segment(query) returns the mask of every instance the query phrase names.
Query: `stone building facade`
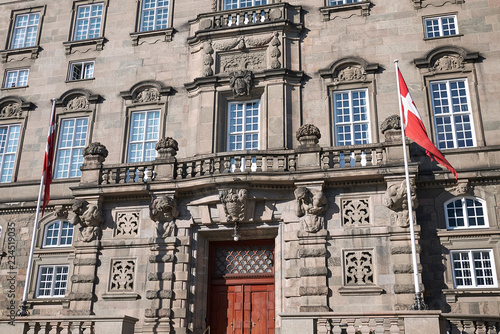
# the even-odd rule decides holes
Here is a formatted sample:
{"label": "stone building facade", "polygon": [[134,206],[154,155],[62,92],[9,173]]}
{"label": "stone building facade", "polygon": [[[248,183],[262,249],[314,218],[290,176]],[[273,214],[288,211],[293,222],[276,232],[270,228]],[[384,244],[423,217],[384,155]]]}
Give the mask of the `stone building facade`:
{"label": "stone building facade", "polygon": [[[0,51],[3,80],[0,92],[0,270],[0,333],[385,333],[500,332],[500,231],[499,227],[500,177],[500,82],[500,3],[490,0],[317,0],[284,2],[279,0],[0,0]],[[413,211],[409,212],[406,194],[394,59],[399,59],[399,65],[430,137],[458,172],[458,181],[414,143],[409,145]],[[56,112],[56,143],[50,201],[36,231],[32,230],[53,98]],[[415,216],[419,275],[427,310],[411,310],[414,294],[409,215]],[[35,238],[32,275],[28,285],[28,316],[15,316],[23,294],[32,234]]]}

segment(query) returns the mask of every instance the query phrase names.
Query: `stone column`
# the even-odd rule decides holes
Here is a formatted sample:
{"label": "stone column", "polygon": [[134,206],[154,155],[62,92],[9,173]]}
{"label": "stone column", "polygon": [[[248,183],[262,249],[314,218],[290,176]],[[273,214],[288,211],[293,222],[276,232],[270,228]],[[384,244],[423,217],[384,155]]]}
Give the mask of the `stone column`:
{"label": "stone column", "polygon": [[83,149],[82,154],[84,158],[84,161],[81,167],[82,174],[80,180],[80,185],[97,185],[101,184],[102,178],[102,165],[108,155],[108,152],[105,146],[98,142],[93,142]]}
{"label": "stone column", "polygon": [[178,144],[176,140],[170,137],[166,137],[159,140],[155,147],[157,151],[157,156],[154,162],[156,166],[155,165],[156,180],[170,180],[174,179],[175,172],[177,159],[174,157],[177,153],[178,149]]}
{"label": "stone column", "polygon": [[319,129],[315,126],[311,124],[305,124],[299,128],[296,132],[296,137],[300,144],[296,150],[297,154],[297,170],[303,170],[312,169],[316,170],[320,168],[320,155],[321,149],[318,143],[321,136]]}

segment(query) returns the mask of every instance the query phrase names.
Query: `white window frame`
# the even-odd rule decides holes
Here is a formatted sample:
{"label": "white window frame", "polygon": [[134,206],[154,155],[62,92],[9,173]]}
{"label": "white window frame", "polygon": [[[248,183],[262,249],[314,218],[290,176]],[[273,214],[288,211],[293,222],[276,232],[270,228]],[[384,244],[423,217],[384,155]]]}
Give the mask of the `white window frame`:
{"label": "white window frame", "polygon": [[[15,17],[9,49],[16,49],[32,47],[36,46],[38,42],[38,33],[41,20],[42,16],[42,12],[34,12],[30,13],[18,13]],[[18,26],[19,22],[21,18],[27,18],[27,22],[26,25]],[[16,36],[20,35],[21,35],[22,43],[16,43]],[[35,15],[39,16],[36,19],[36,23],[31,23],[30,25],[30,21]]]}
{"label": "white window frame", "polygon": [[[429,85],[436,139],[436,146],[440,149],[446,149],[472,147],[477,145],[476,140],[472,109],[468,81],[467,77],[455,79],[430,81]],[[457,104],[456,99],[452,98],[452,89],[449,85],[463,83],[463,87],[457,90],[465,90],[465,95],[460,95],[460,99],[466,98],[466,103],[461,102]],[[462,122],[466,129],[464,133],[470,133],[471,137],[466,139],[458,138],[457,129],[461,125],[456,120],[457,116],[469,118],[469,122]],[[449,131],[443,131],[443,126],[441,122],[444,118],[449,118]],[[445,84],[445,90],[436,90],[433,85],[438,85]],[[459,111],[455,112],[454,109],[458,108],[462,109],[465,105],[468,111]],[[449,111],[437,114],[436,112],[442,109],[446,109]],[[445,140],[444,136],[451,133],[452,138]],[[445,101],[446,105],[442,107],[443,103],[439,104],[438,101]],[[443,99],[440,92],[445,92],[446,95]],[[465,145],[461,145],[459,141],[466,141]],[[440,94],[440,98],[436,98],[435,94]],[[448,142],[452,142],[450,146]]]}
{"label": "white window frame", "polygon": [[[68,287],[69,269],[69,265],[40,265],[38,268],[38,274],[35,294],[36,298],[41,298],[64,297]],[[44,286],[44,290],[49,290],[51,294],[40,294],[43,273],[44,270],[48,270],[51,269],[53,273],[47,274],[48,278],[42,283],[46,283],[49,285],[46,289]],[[58,283],[60,284],[64,284],[64,294],[57,293],[56,290],[61,290],[56,288]],[[59,279],[57,270],[62,270],[62,274],[65,279]]]}
{"label": "white window frame", "polygon": [[[16,69],[6,70],[3,88],[8,88],[25,87],[28,85],[29,69],[27,68],[22,68],[20,69]],[[21,78],[25,78],[21,83],[20,85]],[[12,79],[10,78],[13,77]]]}
{"label": "white window frame", "polygon": [[[60,123],[56,155],[54,177],[58,179],[65,178],[80,177],[81,175],[80,167],[83,162],[82,150],[86,146],[88,138],[89,121],[89,117],[76,117],[74,118],[66,118],[61,120]],[[67,142],[66,134],[62,133],[65,125],[71,121],[75,122],[72,128],[71,139],[71,144],[64,143],[63,147],[63,141]],[[86,131],[79,131],[75,137],[75,133],[77,130],[77,122],[84,120],[86,121],[84,125]],[[64,151],[69,153],[67,161],[59,161],[65,157],[61,155]],[[82,140],[79,136],[84,136],[82,145]]]}
{"label": "white window frame", "polygon": [[[450,251],[450,258],[453,280],[454,287],[458,289],[479,288],[494,288],[498,287],[498,282],[496,274],[495,262],[494,255],[492,249],[475,249],[473,250],[456,250]],[[489,253],[489,260],[491,267],[487,269],[491,271],[491,275],[487,277],[491,278],[493,284],[478,284],[477,270],[482,268],[477,268],[473,256],[474,253]],[[454,259],[454,254],[468,254],[468,259],[460,261],[467,262],[469,267],[464,269],[469,269],[469,276],[463,277],[456,277],[456,272],[464,268],[455,268],[456,262]],[[457,284],[457,280],[461,279],[463,280],[470,279],[472,284],[471,285],[461,284]]]}
{"label": "white window frame", "polygon": [[[223,0],[222,3],[223,10],[229,10],[242,8],[246,8],[255,6],[266,5],[266,4],[271,2],[272,1],[262,0]],[[250,2],[252,4],[246,4]]]}
{"label": "white window frame", "polygon": [[[469,196],[463,197],[456,197],[445,202],[444,205],[445,215],[446,219],[447,229],[451,230],[458,229],[475,229],[488,228],[489,226],[488,218],[487,213],[486,202],[480,198]],[[448,208],[448,204],[449,205],[457,201],[461,201],[461,207],[459,208],[462,212],[462,216],[458,218],[462,218],[465,226],[450,226],[450,220],[456,217],[450,217],[449,210],[457,211],[456,208]],[[479,202],[482,212],[482,216],[477,216],[469,217],[469,211],[467,205],[467,200],[471,200]],[[485,225],[471,225],[470,222],[475,221],[477,217],[482,217]],[[473,214],[477,214],[476,210],[480,207],[475,206],[469,209],[475,209]]]}
{"label": "white window frame", "polygon": [[[361,88],[357,89],[353,89],[334,91],[332,93],[333,109],[334,131],[334,141],[336,146],[355,145],[368,144],[372,142],[371,129],[369,92],[369,88]],[[365,120],[354,121],[353,93],[357,92],[362,92],[366,95],[364,97],[365,103],[364,105],[366,118]],[[338,109],[336,103],[336,95],[345,94],[348,94],[349,121],[345,122],[338,122],[337,120],[338,112],[337,114]],[[351,138],[350,143],[341,143],[347,140],[340,141],[338,137],[339,133],[339,127],[349,126],[351,127],[350,134]],[[362,143],[356,143],[354,126],[361,126],[365,125],[367,130],[362,132],[366,134],[367,138],[360,140]]]}
{"label": "white window frame", "polygon": [[[152,0],[154,3],[153,7],[145,8],[148,3],[147,0],[142,0],[141,7],[140,20],[139,31],[142,32],[167,29],[170,25],[170,4],[172,0],[162,0],[167,3],[166,5],[160,6],[158,5],[158,1],[162,1],[160,0]],[[152,12],[153,27],[149,26],[150,25],[145,26],[145,19],[146,15]],[[162,24],[158,25],[157,22],[159,15],[159,11],[163,11],[166,10],[166,18],[162,19]]]}
{"label": "white window frame", "polygon": [[[454,15],[445,15],[441,16],[429,17],[424,18],[424,29],[426,38],[435,38],[444,37],[455,36],[459,34],[457,20],[457,16],[453,14]],[[438,28],[437,33],[439,34],[436,36],[429,36],[436,32],[428,30],[428,23],[433,21],[437,21],[437,24],[434,24],[433,27],[437,26]],[[443,20],[452,18],[454,27],[449,29],[445,30]],[[451,33],[453,29],[455,32]],[[451,32],[449,34],[445,34],[449,32],[447,31]],[[451,23],[446,23],[449,24]]]}
{"label": "white window frame", "polygon": [[[254,100],[246,101],[237,101],[228,103],[227,120],[227,134],[226,138],[227,144],[226,148],[228,152],[229,151],[256,150],[260,149],[261,131],[261,102],[259,98]],[[234,111],[232,110],[233,106],[238,106],[238,105],[242,106],[242,117],[240,117],[242,121],[241,126],[241,131],[237,130],[234,130],[232,120]],[[247,130],[246,128],[248,124],[247,121],[247,111],[256,109],[255,108],[249,109],[246,108],[256,103],[257,103],[257,120],[255,123],[255,115],[250,116],[253,118],[251,124],[257,124],[257,129],[253,129]],[[241,136],[241,148],[231,148],[232,143],[231,142],[232,138],[237,136]],[[247,143],[249,142],[257,142],[257,147],[253,147],[247,148]],[[252,138],[250,141],[248,141],[244,138],[249,135],[253,136],[257,134],[257,139]]]}
{"label": "white window frame", "polygon": [[0,129],[6,129],[5,139],[0,138],[0,182],[3,183],[11,182],[14,172],[21,131],[21,124],[7,124],[5,125],[0,125]]}
{"label": "white window frame", "polygon": [[[103,1],[99,3],[90,3],[78,5],[76,10],[73,36],[72,41],[78,41],[98,38],[102,36],[104,17],[105,5]],[[96,28],[97,32],[98,33],[90,34],[92,24],[92,20],[97,20],[100,22],[97,24],[98,28]],[[81,14],[81,10],[85,9],[90,8],[90,13],[88,17],[79,17]],[[99,6],[100,6],[100,15],[92,15],[93,8]],[[83,23],[85,28],[79,29],[79,23]],[[82,30],[85,34],[79,34]]]}
{"label": "white window frame", "polygon": [[[155,159],[157,154],[155,147],[160,137],[161,123],[161,109],[153,109],[149,110],[133,111],[130,117],[127,162],[138,162],[151,161]],[[140,115],[145,115],[144,124],[139,124],[140,120],[134,118]],[[138,129],[137,135],[138,134],[140,138],[134,138],[135,134],[133,129]],[[140,152],[140,157],[131,155],[134,152]],[[147,124],[149,120],[153,120],[155,124],[151,125]],[[133,147],[137,146],[142,148],[133,151]]]}
{"label": "white window frame", "polygon": [[[70,64],[68,77],[68,81],[73,81],[86,80],[93,79],[94,77],[95,60],[89,60],[87,61],[83,61],[71,62]],[[78,67],[79,71],[79,73],[76,78],[75,76],[75,71]]]}
{"label": "white window frame", "polygon": [[[42,247],[45,248],[71,247],[73,242],[74,234],[74,230],[73,226],[69,221],[65,220],[56,220],[47,224],[44,229],[44,233]],[[49,237],[49,229],[59,222],[59,226],[53,231],[57,233],[54,237],[54,233]],[[48,239],[55,239],[55,244],[47,244]],[[65,235],[62,234],[66,231],[67,234]],[[63,243],[64,239],[67,241]]]}
{"label": "white window frame", "polygon": [[360,2],[363,0],[328,0],[328,6],[334,6],[346,4],[350,4]]}

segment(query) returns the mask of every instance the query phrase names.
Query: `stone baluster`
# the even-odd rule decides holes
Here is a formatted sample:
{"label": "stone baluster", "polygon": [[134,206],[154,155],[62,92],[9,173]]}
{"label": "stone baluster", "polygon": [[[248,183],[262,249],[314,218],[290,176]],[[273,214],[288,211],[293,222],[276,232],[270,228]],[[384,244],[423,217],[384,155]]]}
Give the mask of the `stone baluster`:
{"label": "stone baluster", "polygon": [[296,169],[296,158],[293,154],[288,157],[288,170],[291,171],[295,171]]}
{"label": "stone baluster", "polygon": [[378,317],[380,318],[375,318],[376,327],[375,328],[375,334],[383,334],[385,333],[384,324],[384,318]]}
{"label": "stone baluster", "polygon": [[279,156],[278,157],[278,171],[282,172],[285,171],[285,165],[286,161],[285,160],[285,156],[281,155]]}
{"label": "stone baluster", "polygon": [[126,183],[127,177],[127,168],[118,168],[119,173],[118,182],[119,183],[121,184]]}
{"label": "stone baluster", "polygon": [[144,183],[145,181],[145,171],[146,167],[144,166],[139,166],[137,169],[137,182],[140,183]]}
{"label": "stone baluster", "polygon": [[126,179],[127,183],[132,183],[136,182],[135,177],[136,179],[136,168],[134,167],[129,167],[127,170],[127,175]]}
{"label": "stone baluster", "polygon": [[369,149],[365,151],[366,166],[371,166],[376,165],[373,162],[373,156],[372,149]]}
{"label": "stone baluster", "polygon": [[274,166],[274,158],[276,157],[272,156],[267,156],[266,160],[267,166],[266,171],[274,171],[273,164]]}
{"label": "stone baluster", "polygon": [[220,157],[216,157],[215,159],[214,157],[213,168],[214,168],[213,171],[214,174],[219,174],[221,171],[221,166],[223,166],[223,164],[221,164],[221,159]]}
{"label": "stone baluster", "polygon": [[103,169],[102,174],[102,182],[100,183],[105,184],[109,184],[109,176],[110,178],[109,174],[110,170],[108,169]]}

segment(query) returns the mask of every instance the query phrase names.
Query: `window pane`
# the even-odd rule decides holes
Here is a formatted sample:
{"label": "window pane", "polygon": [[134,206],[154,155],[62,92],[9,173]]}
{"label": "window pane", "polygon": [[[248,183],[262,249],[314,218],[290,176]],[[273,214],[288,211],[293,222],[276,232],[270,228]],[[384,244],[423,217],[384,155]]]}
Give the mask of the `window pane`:
{"label": "window pane", "polygon": [[129,150],[127,162],[135,162],[150,161],[155,159],[157,152],[155,148],[159,138],[160,122],[160,110],[152,110],[150,111],[132,112],[131,119],[129,141]]}
{"label": "window pane", "polygon": [[11,182],[14,169],[16,153],[17,151],[20,133],[20,125],[8,125],[6,126],[0,126],[0,182]]}
{"label": "window pane", "polygon": [[27,14],[17,15],[16,18],[13,31],[11,46],[12,49],[36,46],[36,40],[38,28],[40,13],[31,13]]}
{"label": "window pane", "polygon": [[81,166],[83,162],[82,149],[85,148],[88,129],[88,118],[74,118],[72,119],[65,119],[61,122],[55,167],[55,178],[60,178],[77,177],[81,176],[80,166]]}
{"label": "window pane", "polygon": [[247,102],[230,103],[228,106],[228,128],[227,147],[228,151],[245,150],[254,150],[259,149],[259,123],[260,101],[253,101]]}
{"label": "window pane", "polygon": [[148,31],[168,28],[169,2],[168,0],[145,0],[142,7],[140,31]]}
{"label": "window pane", "polygon": [[86,5],[78,6],[77,14],[77,18],[75,24],[74,40],[80,40],[87,39],[96,38],[100,37],[101,26],[102,18],[103,4],[95,4],[91,5]]}
{"label": "window pane", "polygon": [[367,91],[365,88],[360,90],[342,91],[333,93],[334,116],[335,126],[335,144],[339,146],[346,145],[357,145],[370,143],[369,117]]}

